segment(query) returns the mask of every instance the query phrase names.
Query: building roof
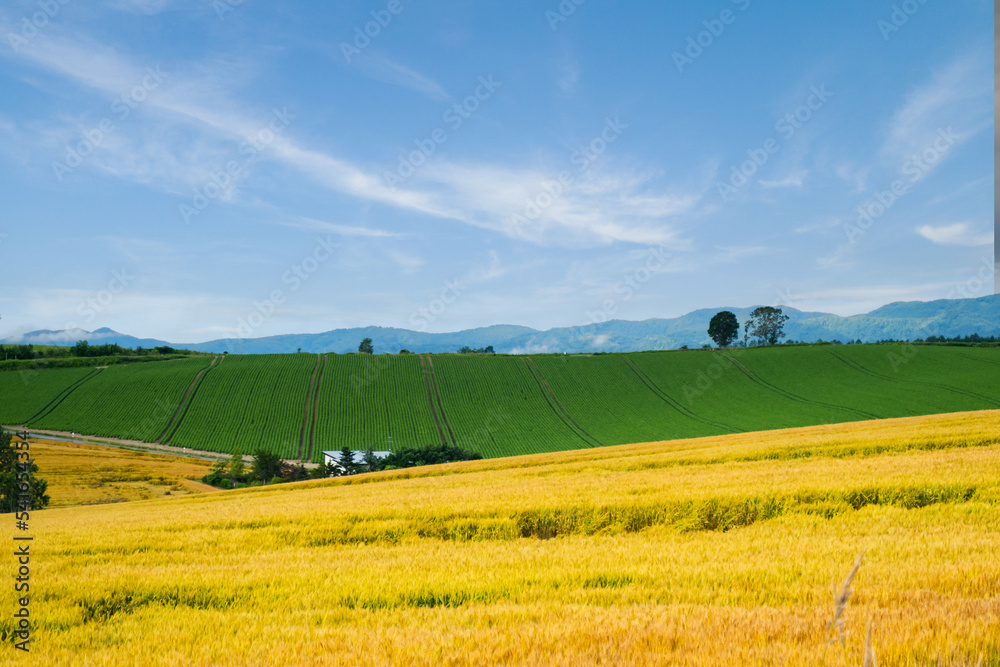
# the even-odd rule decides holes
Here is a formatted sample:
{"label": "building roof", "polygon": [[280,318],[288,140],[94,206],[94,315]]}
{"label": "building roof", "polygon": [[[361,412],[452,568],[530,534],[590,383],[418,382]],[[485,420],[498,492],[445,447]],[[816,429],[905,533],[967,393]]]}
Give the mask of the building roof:
{"label": "building roof", "polygon": [[[352,463],[364,463],[365,450],[352,450]],[[341,453],[338,449],[337,451],[323,451],[324,456],[331,458],[339,462]],[[388,457],[392,452],[387,451],[374,451],[373,453],[376,458],[383,459]]]}

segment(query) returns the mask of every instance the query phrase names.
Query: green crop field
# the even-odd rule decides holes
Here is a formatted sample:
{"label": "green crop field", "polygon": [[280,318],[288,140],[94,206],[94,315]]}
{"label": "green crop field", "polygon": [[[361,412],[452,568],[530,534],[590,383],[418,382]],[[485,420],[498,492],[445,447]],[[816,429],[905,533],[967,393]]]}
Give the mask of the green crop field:
{"label": "green crop field", "polygon": [[70,390],[98,373],[92,368],[68,368],[42,371],[26,370],[0,372],[0,422],[7,424],[27,424],[34,416],[49,409]]}
{"label": "green crop field", "polygon": [[113,366],[101,371],[81,384],[50,411],[27,422],[29,426],[53,430],[72,431],[95,435],[147,441],[153,441],[173,414],[185,389],[200,370],[209,364],[210,359],[201,357],[196,359]]}
{"label": "green crop field", "polygon": [[297,458],[304,410],[311,377],[316,361],[314,355],[268,355],[264,356],[229,356],[206,372],[177,430],[168,440],[169,445],[214,451],[251,453],[261,446],[286,458]]}
{"label": "green crop field", "polygon": [[142,440],[211,451],[249,453],[262,446],[287,458],[319,461],[323,449],[386,449],[442,443],[454,444],[493,457],[791,427],[1000,407],[1000,349],[896,345],[818,346],[699,350],[581,356],[403,355],[233,355],[87,369],[0,372],[0,420],[5,424]]}
{"label": "green crop field", "polygon": [[510,356],[483,357],[463,355],[441,355],[434,358],[435,375],[442,394],[446,417],[455,436],[455,444],[481,453],[487,457],[537,452],[534,443],[546,443],[547,451],[577,449],[591,445],[565,423],[546,401],[523,358]]}
{"label": "green crop field", "polygon": [[326,355],[327,362],[319,390],[312,450],[313,460],[320,460],[322,450],[339,449],[346,446],[355,449],[389,450],[395,447],[426,445],[442,441],[429,400],[420,359],[415,355]]}

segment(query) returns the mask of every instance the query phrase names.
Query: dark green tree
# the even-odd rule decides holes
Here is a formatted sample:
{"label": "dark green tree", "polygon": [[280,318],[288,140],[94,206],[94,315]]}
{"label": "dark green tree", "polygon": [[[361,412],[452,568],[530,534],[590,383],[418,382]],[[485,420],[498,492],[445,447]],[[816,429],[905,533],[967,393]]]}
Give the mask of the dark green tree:
{"label": "dark green tree", "polygon": [[252,469],[252,477],[266,483],[281,473],[283,466],[283,461],[279,455],[267,451],[263,449],[257,449],[253,456]]}
{"label": "dark green tree", "polygon": [[729,346],[739,337],[739,324],[735,315],[729,311],[721,311],[711,318],[708,329],[708,333],[718,347],[724,348]]}
{"label": "dark green tree", "polygon": [[310,473],[310,477],[314,479],[320,479],[337,476],[339,472],[338,466],[334,463],[330,461],[322,463]]}
{"label": "dark green tree", "polygon": [[212,467],[209,473],[202,477],[202,482],[214,486],[221,488],[226,488],[232,485],[228,484],[229,462],[219,459]]}
{"label": "dark green tree", "polygon": [[422,447],[401,447],[380,462],[381,468],[402,468],[429,465],[459,461],[477,460],[482,459],[482,455],[476,452],[445,444],[439,444]]}
{"label": "dark green tree", "polygon": [[230,460],[229,469],[230,479],[234,487],[238,482],[243,481],[242,478],[243,477],[245,468],[242,454],[238,448],[233,454]]}
{"label": "dark green tree", "polygon": [[[26,451],[17,443],[13,443],[13,434],[0,430],[0,513],[8,513],[41,509],[49,504],[50,498],[47,494],[47,481],[36,476],[38,468],[33,460],[19,460],[18,455]],[[20,507],[18,505],[20,492],[19,487],[25,480],[26,473],[29,486],[27,505]]]}
{"label": "dark green tree", "polygon": [[373,450],[369,449],[364,454],[364,461],[363,468],[364,472],[376,472],[381,469],[381,461],[375,455]]}
{"label": "dark green tree", "polygon": [[783,314],[781,308],[767,307],[758,307],[752,313],[746,324],[746,332],[755,339],[757,345],[776,345],[785,335],[783,328],[785,322],[790,318]]}
{"label": "dark green tree", "polygon": [[291,468],[290,475],[290,481],[299,481],[309,479],[309,472],[301,462]]}
{"label": "dark green tree", "polygon": [[358,352],[364,354],[368,354],[370,355],[374,353],[373,343],[371,338],[364,338],[360,344],[359,343]]}
{"label": "dark green tree", "polygon": [[340,465],[342,469],[341,474],[344,475],[352,475],[356,473],[356,465],[353,460],[353,451],[348,447],[343,447],[340,452]]}

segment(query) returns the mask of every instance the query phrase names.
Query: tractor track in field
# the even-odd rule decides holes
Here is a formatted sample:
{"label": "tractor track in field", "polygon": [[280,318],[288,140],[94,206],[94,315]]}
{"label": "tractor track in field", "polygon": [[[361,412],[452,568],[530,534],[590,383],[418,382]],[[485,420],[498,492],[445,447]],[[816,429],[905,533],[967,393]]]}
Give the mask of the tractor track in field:
{"label": "tractor track in field", "polygon": [[321,355],[317,354],[316,362],[309,379],[306,398],[303,409],[303,415],[302,424],[300,430],[300,434],[298,452],[298,460],[302,459],[306,431],[310,413],[310,406],[316,374],[321,362]]}
{"label": "tractor track in field", "polygon": [[436,396],[441,419],[444,424],[451,439],[453,445],[457,446],[457,441],[445,414],[437,381],[433,366],[433,361],[429,354],[427,356],[427,361],[430,372],[431,383],[433,384],[434,392]]}
{"label": "tractor track in field", "polygon": [[743,431],[719,422],[715,422],[700,416],[693,412],[671,397],[664,391],[643,371],[636,365],[634,361],[623,355],[619,357],[627,367],[635,373],[642,383],[654,393],[658,397],[681,414],[697,421],[723,430],[729,433],[738,433]]}
{"label": "tractor track in field", "polygon": [[1000,359],[994,360],[995,359],[982,358],[969,354],[965,354],[959,353],[959,356],[972,360],[979,362],[984,362],[996,365],[1000,365]]}
{"label": "tractor track in field", "polygon": [[169,434],[162,442],[158,439],[155,444],[161,444],[168,445],[180,427],[196,396],[209,372],[214,369],[222,365],[226,357],[223,355],[218,364],[215,364],[215,358],[210,366],[199,373],[200,379],[196,376],[196,382],[186,403],[182,401],[183,411],[180,406],[178,407],[179,413],[176,420],[172,420],[173,424],[172,430],[169,424],[165,431],[170,430]]}
{"label": "tractor track in field", "polygon": [[316,383],[315,392],[313,396],[312,411],[312,417],[309,432],[309,438],[308,461],[312,461],[314,449],[315,430],[317,417],[318,406],[318,402],[327,360],[327,356],[322,354],[322,361]]}
{"label": "tractor track in field", "polygon": [[161,444],[160,441],[177,418],[177,417],[185,403],[185,401],[192,390],[198,382],[200,377],[210,369],[219,358],[214,356],[208,367],[201,369],[196,375],[183,394],[174,413],[163,430],[154,441],[154,444]]}
{"label": "tractor track in field", "polygon": [[447,439],[445,435],[444,430],[438,417],[432,392],[428,372],[423,355],[419,356],[420,361],[429,403],[432,412],[432,416],[439,432],[442,443],[447,445]]}
{"label": "tractor track in field", "polygon": [[757,375],[739,360],[723,352],[717,352],[735,366],[739,370],[752,381],[759,385],[771,390],[791,400],[802,403],[856,414],[867,419],[881,419],[877,415],[853,408],[823,402],[805,398],[774,385]]}
{"label": "tractor track in field", "polygon": [[49,414],[54,410],[71,394],[84,383],[102,372],[108,367],[95,367],[92,371],[64,389],[37,413],[24,423],[26,427],[37,419],[41,419]]}
{"label": "tractor track in field", "polygon": [[872,377],[895,382],[902,382],[910,384],[934,387],[968,397],[986,401],[988,403],[1000,407],[1000,403],[995,399],[962,389],[929,381],[915,380],[904,378],[895,378],[882,374],[867,367],[832,350],[827,350],[830,354],[844,363],[849,367]]}
{"label": "tractor track in field", "polygon": [[557,400],[550,386],[533,360],[528,357],[521,357],[539,388],[548,405],[569,430],[591,447],[603,447],[603,443],[583,429],[569,414]]}

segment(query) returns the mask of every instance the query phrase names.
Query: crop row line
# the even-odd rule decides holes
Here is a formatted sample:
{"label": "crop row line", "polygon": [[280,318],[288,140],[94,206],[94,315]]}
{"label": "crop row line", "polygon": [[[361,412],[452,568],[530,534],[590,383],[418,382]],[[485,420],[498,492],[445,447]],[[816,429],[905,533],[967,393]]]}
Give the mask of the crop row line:
{"label": "crop row line", "polygon": [[690,410],[672,398],[663,390],[643,371],[634,362],[623,354],[620,358],[626,366],[632,370],[639,378],[641,382],[657,396],[680,413],[690,418],[705,424],[713,426],[727,432],[732,433],[743,432],[742,430],[717,422],[704,418]]}
{"label": "crop row line", "polygon": [[975,398],[986,401],[994,406],[1000,406],[995,400],[970,391],[934,382],[914,380],[906,378],[893,378],[868,368],[857,362],[847,358],[832,350],[826,350],[832,355],[850,367],[869,376],[893,382],[898,381],[921,386],[929,386],[959,394],[968,397]]}
{"label": "crop row line", "polygon": [[327,361],[326,355],[322,355],[322,363],[320,367],[315,389],[312,400],[312,411],[310,428],[309,433],[309,446],[307,460],[312,460],[314,448],[314,443],[317,414],[317,406]]}
{"label": "crop row line", "polygon": [[[162,444],[169,444],[176,433],[188,412],[199,390],[203,384],[206,376],[212,369],[217,367],[216,363],[217,357],[213,357],[212,361],[208,367],[199,372],[196,376],[192,387],[189,387],[190,391],[190,396],[185,403],[183,398],[175,416],[177,418],[170,421],[174,423],[172,430],[169,423],[164,432],[170,431],[166,438],[162,440]],[[219,367],[225,359],[224,355],[218,363]],[[155,441],[160,444],[163,434]]]}
{"label": "crop row line", "polygon": [[40,411],[29,419],[25,424],[29,424],[48,415],[72,393],[83,384],[103,371],[107,367],[98,367],[86,375],[70,385],[55,397]]}
{"label": "crop row line", "polygon": [[753,372],[744,364],[739,360],[724,352],[719,352],[720,355],[731,363],[752,381],[794,401],[806,404],[811,404],[830,409],[839,410],[856,414],[868,419],[878,419],[879,416],[868,412],[845,406],[836,405],[814,400],[808,399],[783,389],[765,380]]}
{"label": "crop row line", "polygon": [[530,357],[522,357],[522,360],[528,368],[529,372],[535,380],[546,401],[561,421],[590,447],[600,447],[604,445],[584,430],[569,414],[559,402],[554,393],[535,363]]}

